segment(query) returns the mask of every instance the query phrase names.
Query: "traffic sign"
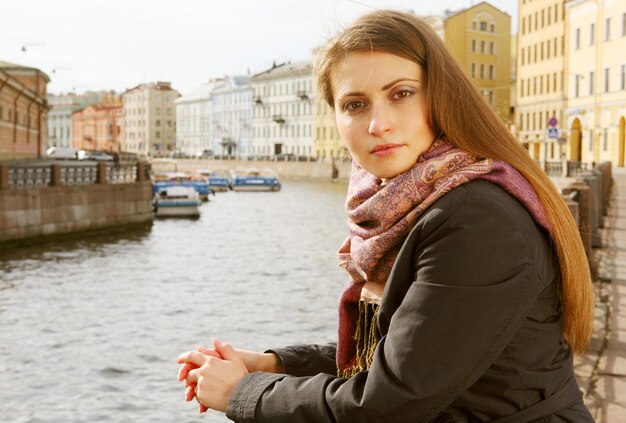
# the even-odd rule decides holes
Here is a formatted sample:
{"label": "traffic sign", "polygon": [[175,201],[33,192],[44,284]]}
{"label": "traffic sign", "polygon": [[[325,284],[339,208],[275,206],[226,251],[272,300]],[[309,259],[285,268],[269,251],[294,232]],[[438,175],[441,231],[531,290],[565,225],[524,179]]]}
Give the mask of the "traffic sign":
{"label": "traffic sign", "polygon": [[556,128],[548,128],[548,139],[558,139],[559,137],[558,129]]}
{"label": "traffic sign", "polygon": [[548,121],[549,126],[554,127],[556,127],[558,123],[558,120],[554,117],[552,117],[549,121],[549,123]]}

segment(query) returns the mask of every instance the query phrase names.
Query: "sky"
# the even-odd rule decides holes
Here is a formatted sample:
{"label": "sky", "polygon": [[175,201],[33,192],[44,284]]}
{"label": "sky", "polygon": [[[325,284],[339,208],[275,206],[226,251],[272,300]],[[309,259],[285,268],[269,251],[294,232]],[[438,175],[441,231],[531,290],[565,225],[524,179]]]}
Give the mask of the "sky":
{"label": "sky", "polygon": [[[413,11],[419,15],[442,14],[446,9],[459,10],[481,2],[468,0],[383,0],[101,0],[0,0],[0,60],[38,68],[49,76],[48,92],[57,94],[70,91],[105,90],[123,91],[144,82],[169,81],[183,96],[211,78],[237,74],[254,74],[270,68],[273,63],[312,59],[312,49],[321,45],[356,18],[374,9],[388,8]],[[490,0],[491,4],[510,15],[513,34],[517,29],[517,0]]]}

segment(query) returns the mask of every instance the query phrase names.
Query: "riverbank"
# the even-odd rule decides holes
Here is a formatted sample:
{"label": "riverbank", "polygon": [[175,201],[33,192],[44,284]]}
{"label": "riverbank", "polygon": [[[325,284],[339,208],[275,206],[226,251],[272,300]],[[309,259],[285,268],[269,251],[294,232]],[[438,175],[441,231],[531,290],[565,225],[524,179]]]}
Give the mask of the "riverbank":
{"label": "riverbank", "polygon": [[192,159],[152,159],[150,163],[153,173],[166,172],[193,172],[199,169],[209,169],[217,171],[227,171],[237,169],[268,169],[277,174],[280,179],[291,180],[328,181],[333,180],[346,183],[350,180],[351,162],[344,163],[336,159],[334,163],[330,160],[322,161],[280,161],[236,160]]}

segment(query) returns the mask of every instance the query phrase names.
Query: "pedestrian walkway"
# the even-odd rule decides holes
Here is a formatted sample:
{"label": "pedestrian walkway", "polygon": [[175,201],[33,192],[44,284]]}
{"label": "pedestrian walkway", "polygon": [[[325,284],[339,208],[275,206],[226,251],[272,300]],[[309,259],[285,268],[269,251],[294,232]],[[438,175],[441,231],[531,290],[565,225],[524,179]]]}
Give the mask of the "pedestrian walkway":
{"label": "pedestrian walkway", "polygon": [[578,381],[585,394],[585,402],[598,423],[609,423],[626,422],[626,171],[622,169],[614,169],[613,177],[614,181],[610,206],[608,213],[604,220],[604,227],[601,231],[603,247],[594,250],[595,258],[598,265],[598,278],[594,283],[596,298],[596,308],[593,339],[588,353],[575,359],[575,368]]}

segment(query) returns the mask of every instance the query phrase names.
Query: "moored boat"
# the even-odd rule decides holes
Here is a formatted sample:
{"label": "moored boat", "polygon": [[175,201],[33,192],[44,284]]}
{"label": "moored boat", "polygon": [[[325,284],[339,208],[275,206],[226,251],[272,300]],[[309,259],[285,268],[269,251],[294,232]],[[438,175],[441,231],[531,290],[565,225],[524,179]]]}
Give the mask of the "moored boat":
{"label": "moored boat", "polygon": [[208,169],[200,169],[195,172],[199,175],[207,180],[209,187],[209,189],[215,192],[225,192],[229,190],[230,184],[230,180],[228,174],[225,172],[219,171],[215,171]]}
{"label": "moored boat", "polygon": [[231,170],[231,189],[234,191],[280,191],[281,187],[281,184],[277,176],[273,172],[267,169],[260,171],[256,169],[250,169],[246,170]]}
{"label": "moored boat", "polygon": [[201,200],[208,201],[208,196],[211,191],[208,183],[206,179],[198,175],[191,175],[185,172],[169,172],[167,173],[154,175],[152,183],[152,187],[153,195],[155,195],[163,188],[175,186],[180,186],[191,187],[198,193]]}
{"label": "moored boat", "polygon": [[160,217],[198,217],[200,214],[200,209],[201,201],[198,193],[193,187],[181,186],[169,186],[160,189],[154,197],[155,216]]}

